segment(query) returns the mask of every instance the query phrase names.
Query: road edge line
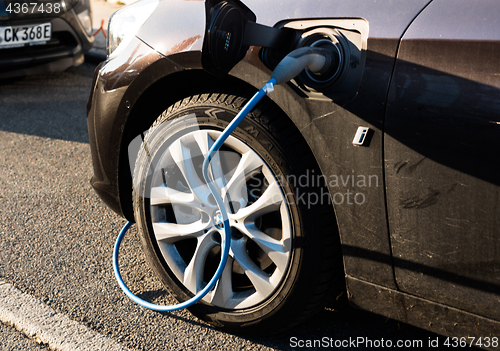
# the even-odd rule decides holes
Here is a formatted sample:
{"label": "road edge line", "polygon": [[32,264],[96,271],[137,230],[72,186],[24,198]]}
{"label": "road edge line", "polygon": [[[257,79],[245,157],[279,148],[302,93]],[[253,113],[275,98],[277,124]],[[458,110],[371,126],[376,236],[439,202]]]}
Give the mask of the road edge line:
{"label": "road edge line", "polygon": [[56,312],[55,310],[29,295],[16,288],[10,284],[0,280],[0,321],[5,324],[13,326],[18,330],[37,342],[48,345],[52,349],[59,351],[98,351],[129,351],[129,350],[110,338],[100,334],[78,322],[73,320],[61,313]]}

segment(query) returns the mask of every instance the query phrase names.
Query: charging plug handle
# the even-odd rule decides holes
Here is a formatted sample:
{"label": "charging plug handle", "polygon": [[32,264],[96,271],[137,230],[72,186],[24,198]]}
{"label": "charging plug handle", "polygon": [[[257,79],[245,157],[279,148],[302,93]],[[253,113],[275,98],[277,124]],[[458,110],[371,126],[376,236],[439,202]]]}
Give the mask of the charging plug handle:
{"label": "charging plug handle", "polygon": [[321,75],[322,74],[332,71],[331,65],[337,63],[333,56],[334,54],[332,50],[315,47],[304,47],[295,50],[288,54],[278,65],[274,70],[271,77],[275,79],[278,84],[284,83],[296,77],[302,70],[306,68],[313,73]]}

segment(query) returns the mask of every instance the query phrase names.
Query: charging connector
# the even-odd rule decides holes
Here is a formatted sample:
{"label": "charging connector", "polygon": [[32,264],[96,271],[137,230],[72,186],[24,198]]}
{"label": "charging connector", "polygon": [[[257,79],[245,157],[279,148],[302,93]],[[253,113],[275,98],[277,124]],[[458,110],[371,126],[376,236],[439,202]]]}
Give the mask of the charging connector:
{"label": "charging connector", "polygon": [[332,64],[338,64],[338,60],[335,60],[333,51],[328,49],[313,47],[304,47],[295,50],[288,54],[278,65],[274,70],[271,77],[275,79],[278,84],[285,83],[299,75],[306,67],[311,72],[318,75],[327,74],[331,71],[339,68],[331,68]]}

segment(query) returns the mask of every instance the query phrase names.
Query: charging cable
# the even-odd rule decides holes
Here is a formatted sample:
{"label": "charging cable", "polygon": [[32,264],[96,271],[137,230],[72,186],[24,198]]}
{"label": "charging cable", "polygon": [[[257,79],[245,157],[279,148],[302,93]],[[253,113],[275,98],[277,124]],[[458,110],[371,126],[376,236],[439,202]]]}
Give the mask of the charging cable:
{"label": "charging cable", "polygon": [[116,279],[120,287],[131,300],[144,307],[153,310],[163,312],[173,311],[189,307],[203,299],[215,286],[222,274],[229,256],[229,252],[231,244],[231,234],[227,210],[223,200],[208,172],[211,160],[229,136],[265,95],[273,91],[275,85],[287,82],[295,77],[305,68],[316,74],[321,74],[330,70],[332,61],[332,54],[330,50],[312,47],[304,47],[291,52],[280,62],[273,72],[270,79],[248,102],[229,124],[211,147],[203,163],[202,170],[203,176],[216,202],[222,216],[224,233],[221,243],[221,260],[215,273],[206,286],[191,298],[183,302],[172,305],[159,305],[148,302],[133,294],[125,284],[119,271],[118,260],[120,245],[127,231],[131,227],[131,223],[127,222],[118,235],[113,252],[113,268]]}

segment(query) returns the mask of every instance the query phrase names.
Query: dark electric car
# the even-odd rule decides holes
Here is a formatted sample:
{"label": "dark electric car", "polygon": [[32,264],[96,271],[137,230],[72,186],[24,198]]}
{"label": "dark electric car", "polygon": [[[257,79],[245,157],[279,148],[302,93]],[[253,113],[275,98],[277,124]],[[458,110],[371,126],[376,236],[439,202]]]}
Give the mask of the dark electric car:
{"label": "dark electric car", "polygon": [[90,50],[94,41],[92,34],[92,17],[90,0],[36,0],[32,1],[24,0],[0,0],[0,78],[6,78],[48,72],[62,71],[70,67],[79,65],[84,62],[84,52]]}
{"label": "dark electric car", "polygon": [[325,1],[217,1],[143,0],[115,12],[109,24],[108,59],[97,67],[87,108],[89,132],[94,171],[91,184],[106,204],[121,216],[137,224],[149,262],[170,292],[181,302],[205,287],[220,259],[221,226],[219,214],[199,170],[209,147],[252,95],[267,82],[278,62],[294,49],[309,46],[330,49],[335,67],[318,75],[307,70],[266,96],[225,142],[219,161],[218,184],[230,207],[231,252],[221,279],[203,301],[189,308],[193,314],[215,325],[252,332],[278,331],[299,323],[346,290],[350,305],[446,335],[480,337],[491,342],[500,335],[500,62],[500,7],[497,1],[434,0],[390,1],[341,0]]}

